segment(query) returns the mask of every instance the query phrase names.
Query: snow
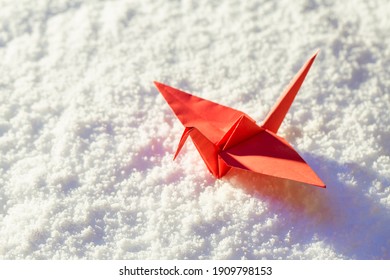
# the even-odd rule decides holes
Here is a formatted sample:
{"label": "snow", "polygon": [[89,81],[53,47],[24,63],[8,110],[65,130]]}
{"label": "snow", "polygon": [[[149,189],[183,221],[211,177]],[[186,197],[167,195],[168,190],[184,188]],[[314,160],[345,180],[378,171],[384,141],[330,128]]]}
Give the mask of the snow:
{"label": "snow", "polygon": [[[2,0],[0,13],[0,258],[5,259],[390,259],[390,47],[389,1],[286,1],[150,1],[56,1]],[[186,144],[176,161],[172,159],[183,128],[152,83],[156,80],[237,109],[261,122],[297,70],[317,48],[321,50],[279,132],[297,149],[328,186],[324,189],[241,171],[230,172],[219,181],[209,173],[191,141]]]}

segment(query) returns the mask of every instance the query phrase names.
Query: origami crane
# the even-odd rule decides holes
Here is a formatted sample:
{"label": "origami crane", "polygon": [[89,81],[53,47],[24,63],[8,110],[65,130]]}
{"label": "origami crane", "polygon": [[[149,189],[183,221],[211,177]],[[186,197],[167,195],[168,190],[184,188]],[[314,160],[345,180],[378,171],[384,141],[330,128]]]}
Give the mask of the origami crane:
{"label": "origami crane", "polygon": [[318,50],[303,66],[292,80],[261,125],[257,125],[253,119],[243,112],[212,102],[155,81],[156,86],[185,128],[174,157],[175,159],[189,136],[190,136],[210,172],[217,178],[221,178],[232,168],[237,168],[305,183],[321,187],[326,186],[311,168],[285,139],[277,135],[278,130],[317,55]]}

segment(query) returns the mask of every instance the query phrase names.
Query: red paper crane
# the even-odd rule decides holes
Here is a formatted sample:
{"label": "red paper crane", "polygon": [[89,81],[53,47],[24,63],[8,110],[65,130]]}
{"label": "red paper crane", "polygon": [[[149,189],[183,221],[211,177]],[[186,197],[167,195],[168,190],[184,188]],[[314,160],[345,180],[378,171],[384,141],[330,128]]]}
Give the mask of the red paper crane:
{"label": "red paper crane", "polygon": [[326,186],[310,167],[286,140],[276,134],[295,97],[301,86],[318,52],[316,52],[303,66],[290,83],[263,123],[259,126],[249,116],[242,112],[201,98],[157,82],[154,83],[185,128],[174,157],[175,159],[188,137],[190,136],[209,170],[215,177],[220,178],[226,174],[231,168],[238,168],[276,177],[280,177],[321,187]]}

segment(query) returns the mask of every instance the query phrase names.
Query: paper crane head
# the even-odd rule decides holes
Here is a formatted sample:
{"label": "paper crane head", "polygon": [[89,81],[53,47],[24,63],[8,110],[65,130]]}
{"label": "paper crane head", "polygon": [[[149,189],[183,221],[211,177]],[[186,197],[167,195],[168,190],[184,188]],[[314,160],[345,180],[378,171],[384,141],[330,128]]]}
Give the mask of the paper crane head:
{"label": "paper crane head", "polygon": [[277,135],[278,130],[318,53],[317,51],[302,67],[284,91],[261,125],[257,125],[249,116],[242,112],[210,101],[160,83],[155,82],[156,86],[185,128],[174,157],[175,159],[188,137],[190,136],[210,172],[217,178],[221,178],[232,168],[238,168],[276,177],[280,177],[321,187],[326,186],[311,168],[285,139]]}

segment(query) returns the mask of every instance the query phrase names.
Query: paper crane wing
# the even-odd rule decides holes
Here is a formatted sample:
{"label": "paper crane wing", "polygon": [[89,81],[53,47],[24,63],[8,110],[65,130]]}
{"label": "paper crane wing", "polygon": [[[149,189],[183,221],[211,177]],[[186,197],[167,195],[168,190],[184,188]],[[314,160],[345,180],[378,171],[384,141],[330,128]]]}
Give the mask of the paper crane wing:
{"label": "paper crane wing", "polygon": [[228,166],[248,170],[259,173],[306,183],[317,186],[324,187],[324,184],[311,168],[293,148],[293,147],[282,138],[267,130],[263,130],[252,137],[236,145],[221,152],[220,155]]}
{"label": "paper crane wing", "polygon": [[207,138],[212,142],[215,143],[219,141],[237,120],[241,116],[246,114],[240,111],[212,102],[185,92],[157,82],[154,82],[156,86],[182,124],[187,128],[196,128]]}

